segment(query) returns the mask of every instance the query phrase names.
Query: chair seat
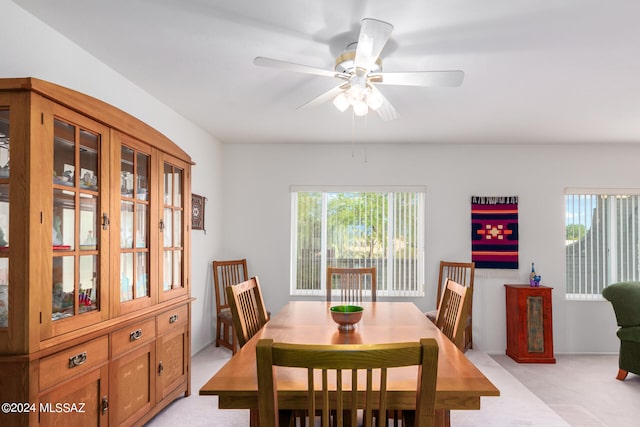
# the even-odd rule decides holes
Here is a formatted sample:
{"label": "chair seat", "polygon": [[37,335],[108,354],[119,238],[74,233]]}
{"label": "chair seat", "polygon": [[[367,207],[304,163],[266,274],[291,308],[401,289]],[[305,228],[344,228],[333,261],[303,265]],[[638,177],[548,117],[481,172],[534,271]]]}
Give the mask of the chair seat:
{"label": "chair seat", "polygon": [[224,308],[218,313],[218,318],[219,316],[220,320],[226,323],[232,323],[233,321],[232,315],[231,312],[229,308]]}
{"label": "chair seat", "polygon": [[424,313],[426,317],[430,320],[435,323],[435,322],[437,315],[437,310],[432,310]]}

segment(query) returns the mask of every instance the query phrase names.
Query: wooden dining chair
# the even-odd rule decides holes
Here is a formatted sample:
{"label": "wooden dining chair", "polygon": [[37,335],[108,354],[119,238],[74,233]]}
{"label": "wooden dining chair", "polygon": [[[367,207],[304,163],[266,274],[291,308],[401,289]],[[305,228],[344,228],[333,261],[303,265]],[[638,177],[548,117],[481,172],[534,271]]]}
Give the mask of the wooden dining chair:
{"label": "wooden dining chair", "polygon": [[234,355],[238,347],[235,332],[233,326],[233,321],[227,298],[226,288],[232,285],[249,280],[246,259],[238,259],[240,260],[216,261],[212,261],[213,275],[215,288],[216,310],[216,347],[222,346],[230,349]]}
{"label": "wooden dining chair", "polygon": [[[437,293],[436,308],[440,303],[443,290],[446,284],[448,278],[460,284],[470,288],[469,297],[469,312],[465,326],[464,337],[464,351],[473,348],[472,329],[473,293],[475,270],[475,262],[457,262],[441,261],[440,264]],[[425,313],[427,317],[435,323],[437,313],[437,309]]]}
{"label": "wooden dining chair", "polygon": [[[346,425],[356,426],[360,409],[364,427],[373,426],[374,413],[387,413],[388,392],[386,388],[388,371],[393,368],[418,365],[415,411],[407,411],[414,417],[414,425],[418,427],[433,426],[435,421],[435,394],[438,360],[438,346],[435,339],[431,338],[419,342],[366,345],[313,345],[276,343],[271,339],[260,339],[256,348],[260,426],[280,427],[278,406],[277,373],[276,366],[305,369],[307,373],[307,414],[321,414],[322,427],[328,427],[333,417],[331,425],[339,427]],[[386,425],[386,418],[381,418],[379,425]],[[309,425],[315,425],[315,420],[309,420]]]}
{"label": "wooden dining chair", "polygon": [[248,340],[266,324],[269,318],[268,312],[266,311],[258,279],[256,276],[246,281],[227,287],[226,291],[238,343],[240,347],[244,346]]}
{"label": "wooden dining chair", "polygon": [[438,310],[435,324],[460,350],[465,351],[465,333],[466,323],[469,311],[470,301],[469,297],[470,293],[470,288],[457,283],[451,279],[447,279],[440,304]]}
{"label": "wooden dining chair", "polygon": [[377,286],[377,278],[376,267],[360,268],[343,268],[327,267],[326,297],[328,302],[332,302],[332,290],[339,289],[340,301],[347,303],[357,303],[363,301],[363,295],[370,291],[371,301],[376,302]]}

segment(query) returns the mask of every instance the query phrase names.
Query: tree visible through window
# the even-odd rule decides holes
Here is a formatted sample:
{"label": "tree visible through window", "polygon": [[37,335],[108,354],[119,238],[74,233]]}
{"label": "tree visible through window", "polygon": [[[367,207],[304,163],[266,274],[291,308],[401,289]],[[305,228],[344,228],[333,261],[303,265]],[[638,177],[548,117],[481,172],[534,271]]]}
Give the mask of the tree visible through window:
{"label": "tree visible through window", "polygon": [[630,280],[640,280],[640,218],[638,212],[640,195],[636,194],[602,194],[584,194],[576,191],[575,194],[566,194],[566,283],[568,299],[600,299],[603,288],[611,283]]}
{"label": "tree visible through window", "polygon": [[294,223],[292,229],[292,294],[324,295],[327,267],[377,267],[378,295],[423,295],[424,223],[424,192],[394,192],[292,191],[292,216]]}

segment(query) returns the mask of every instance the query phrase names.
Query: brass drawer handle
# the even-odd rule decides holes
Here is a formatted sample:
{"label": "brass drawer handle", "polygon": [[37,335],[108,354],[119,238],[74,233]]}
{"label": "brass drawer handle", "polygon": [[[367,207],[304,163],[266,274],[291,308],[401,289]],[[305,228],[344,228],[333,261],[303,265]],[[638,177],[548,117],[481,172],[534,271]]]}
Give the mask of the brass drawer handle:
{"label": "brass drawer handle", "polygon": [[138,340],[142,337],[142,330],[140,329],[138,329],[130,333],[130,342],[132,342]]}
{"label": "brass drawer handle", "polygon": [[178,314],[175,314],[169,317],[169,322],[170,324],[174,323],[178,321]]}
{"label": "brass drawer handle", "polygon": [[82,364],[86,362],[87,358],[87,352],[83,352],[75,356],[70,357],[69,360],[69,368],[73,368]]}

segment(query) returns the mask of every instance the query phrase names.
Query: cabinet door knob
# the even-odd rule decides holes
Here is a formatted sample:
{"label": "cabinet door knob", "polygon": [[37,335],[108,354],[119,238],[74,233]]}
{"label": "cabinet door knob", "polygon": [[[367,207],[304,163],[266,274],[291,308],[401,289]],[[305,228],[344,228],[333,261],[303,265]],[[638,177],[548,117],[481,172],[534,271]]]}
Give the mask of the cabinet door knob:
{"label": "cabinet door knob", "polygon": [[87,358],[87,356],[86,352],[83,352],[79,354],[69,358],[69,368],[73,368],[82,364],[86,362]]}
{"label": "cabinet door knob", "polygon": [[107,213],[103,213],[102,218],[102,224],[103,230],[108,230],[110,222]]}
{"label": "cabinet door knob", "polygon": [[162,360],[161,362],[160,360],[158,367],[158,375],[162,375],[164,369],[163,364]]}
{"label": "cabinet door knob", "polygon": [[178,314],[174,314],[169,317],[169,322],[170,324],[174,323],[178,321]]}
{"label": "cabinet door knob", "polygon": [[108,397],[103,395],[101,403],[101,407],[102,415],[105,415],[108,410]]}

